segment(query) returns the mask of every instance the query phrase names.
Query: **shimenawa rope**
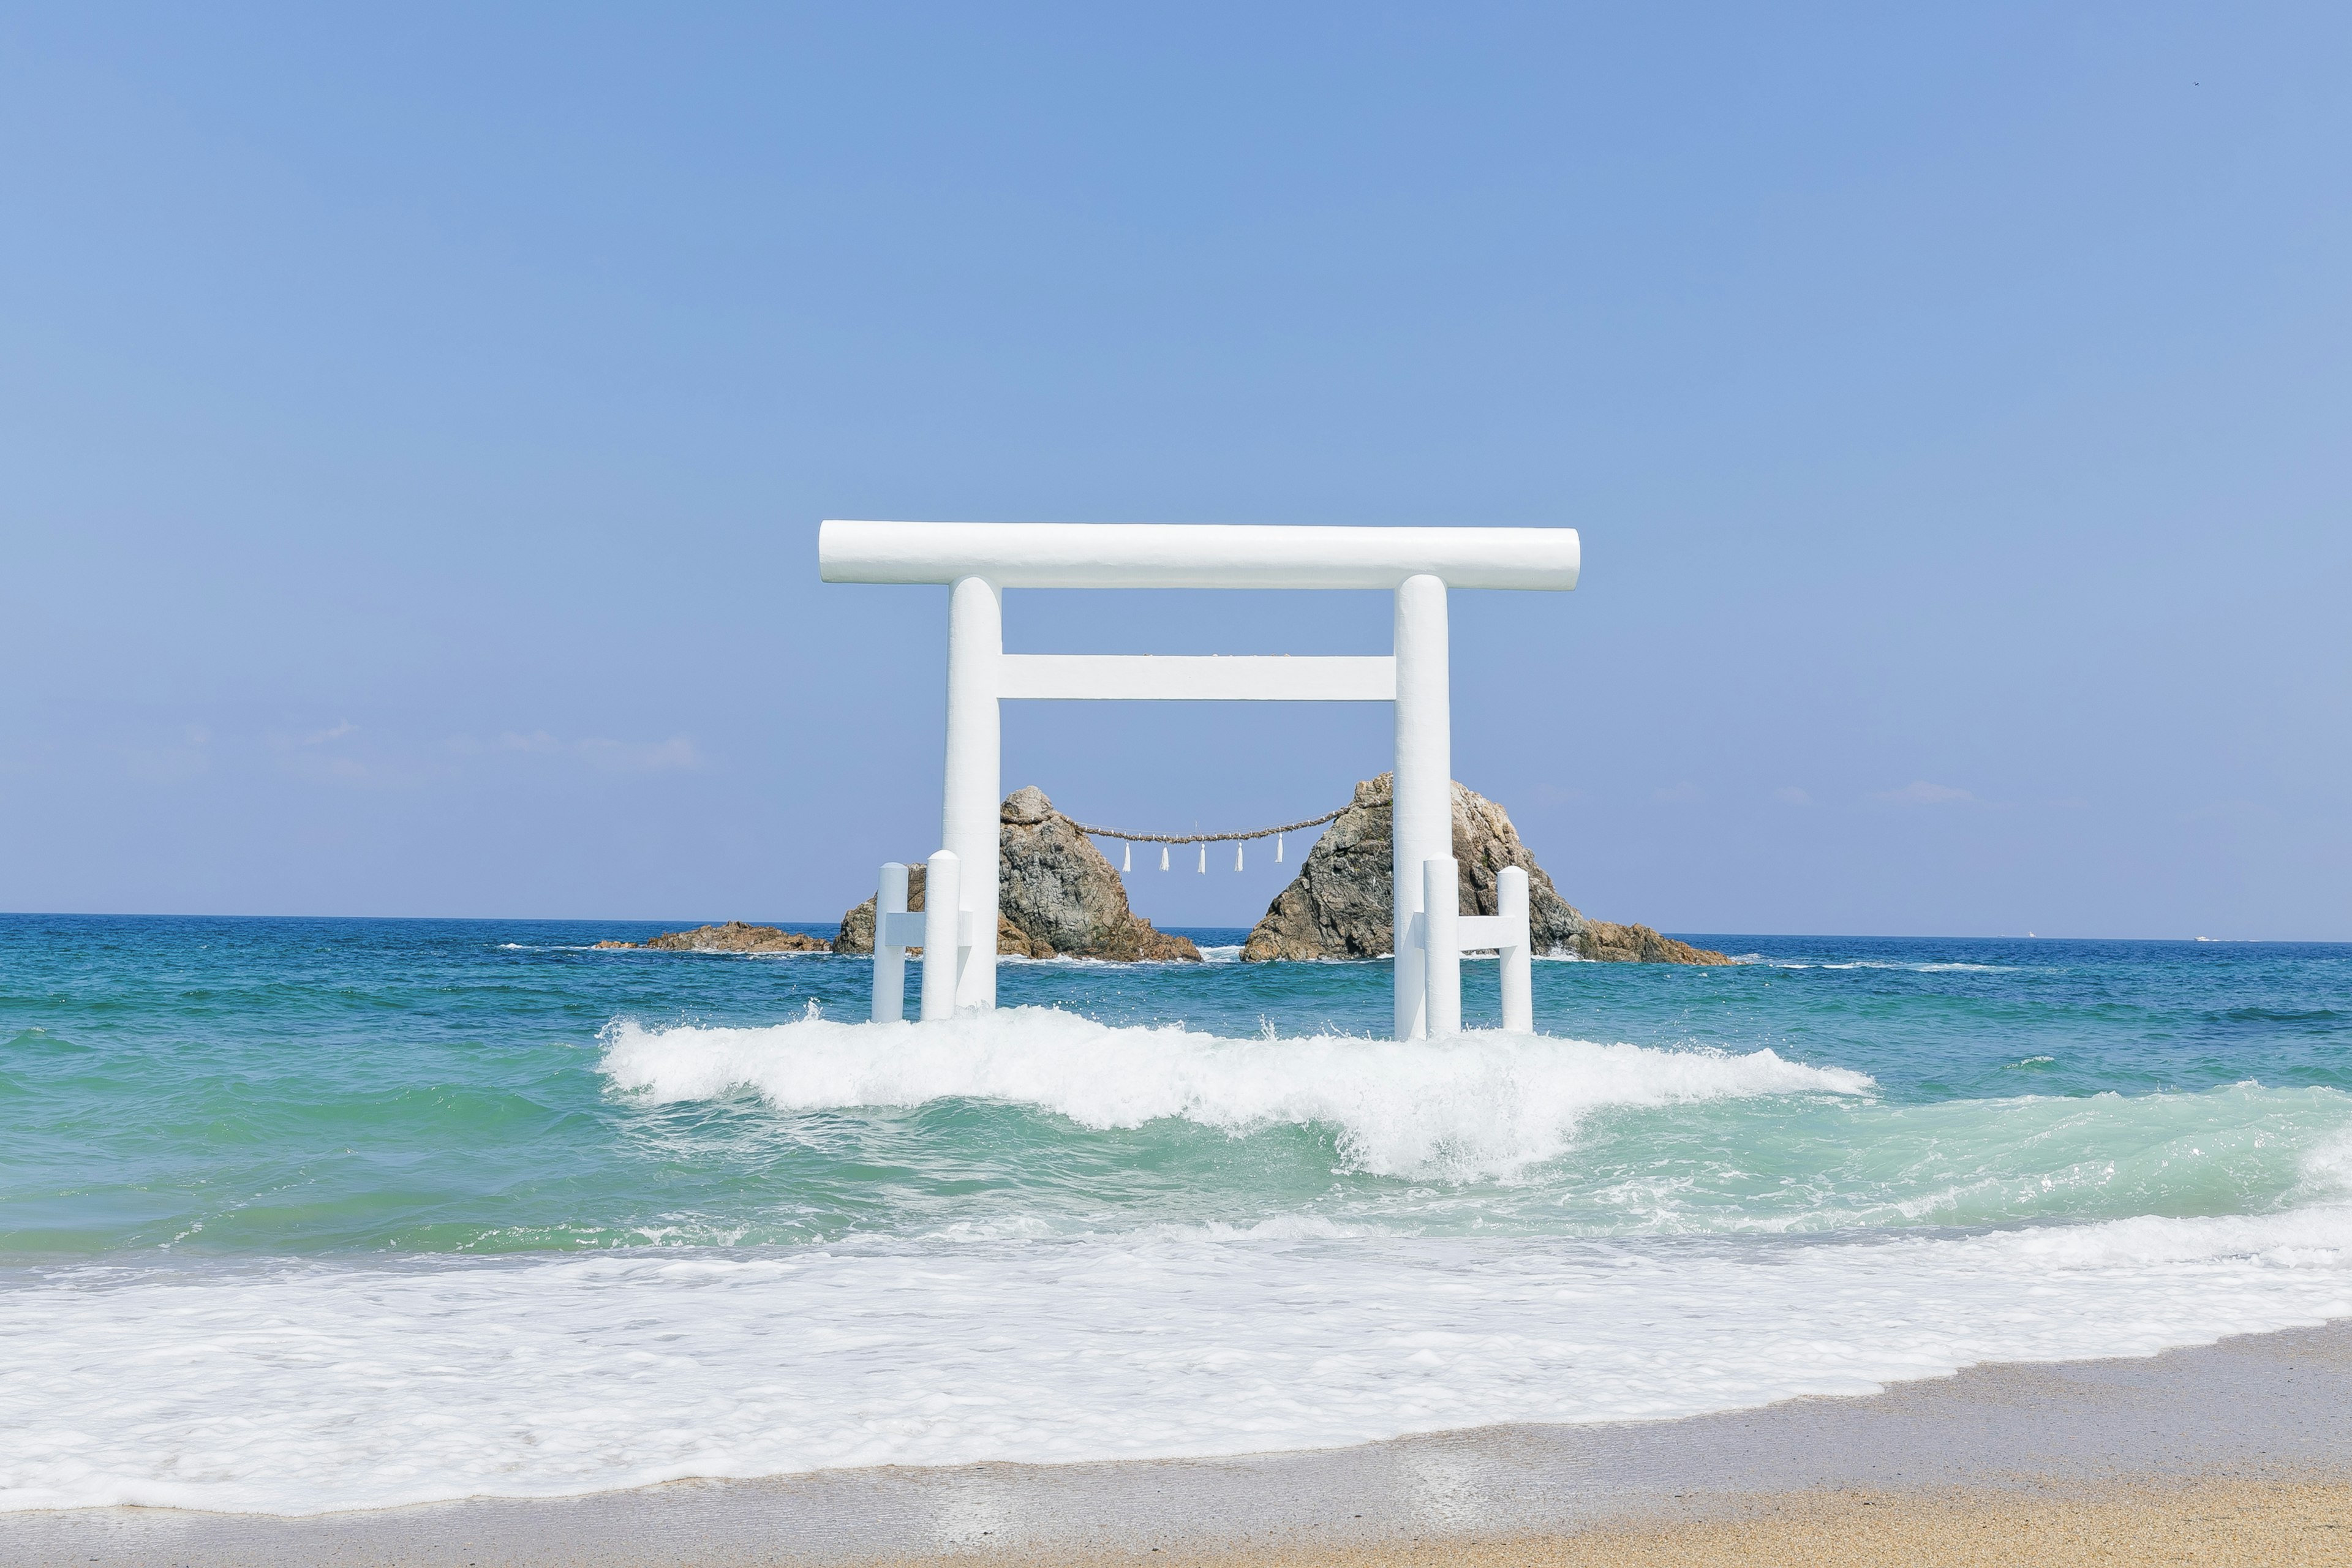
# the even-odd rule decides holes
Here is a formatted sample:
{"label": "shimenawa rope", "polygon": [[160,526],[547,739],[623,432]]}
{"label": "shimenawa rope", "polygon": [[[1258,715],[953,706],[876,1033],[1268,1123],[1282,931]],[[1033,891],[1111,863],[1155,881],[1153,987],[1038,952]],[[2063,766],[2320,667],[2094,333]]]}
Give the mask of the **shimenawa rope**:
{"label": "shimenawa rope", "polygon": [[1128,832],[1081,823],[1062,814],[1064,820],[1084,834],[1129,842],[1153,842],[1166,844],[1186,844],[1257,839],[1292,832],[1330,822],[1349,808],[1343,807],[1314,818],[1255,830],[1183,835],[1166,835]]}

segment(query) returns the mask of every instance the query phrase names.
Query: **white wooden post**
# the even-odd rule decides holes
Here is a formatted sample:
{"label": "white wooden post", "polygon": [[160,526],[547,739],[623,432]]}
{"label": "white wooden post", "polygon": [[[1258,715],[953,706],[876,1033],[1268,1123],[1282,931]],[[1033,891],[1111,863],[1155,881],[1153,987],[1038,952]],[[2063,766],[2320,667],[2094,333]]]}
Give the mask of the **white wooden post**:
{"label": "white wooden post", "polygon": [[951,1017],[957,1009],[956,984],[961,921],[959,856],[943,848],[928,858],[920,1009],[921,1020],[928,1022]]}
{"label": "white wooden post", "polygon": [[905,947],[892,943],[894,917],[906,913],[908,896],[908,867],[891,861],[881,866],[877,892],[873,963],[873,995],[871,1016],[877,1022],[902,1020],[904,1015]]}
{"label": "white wooden post", "polygon": [[1395,752],[1392,800],[1393,986],[1394,1034],[1400,1039],[1423,1037],[1433,1030],[1427,1013],[1426,955],[1434,946],[1408,940],[1424,900],[1418,868],[1430,859],[1452,857],[1450,687],[1446,586],[1439,577],[1423,573],[1407,578],[1396,588],[1394,604]]}
{"label": "white wooden post", "polygon": [[[983,577],[961,577],[950,587],[946,746],[942,843],[969,872],[961,889],[961,907],[972,912],[974,927],[987,937],[961,951],[951,944],[947,954],[956,973],[952,1006],[986,1008],[994,1006],[999,885],[1001,773],[999,679],[1002,653],[1001,590]],[[926,944],[925,1017],[929,1017],[930,948]],[[939,893],[927,889],[927,911],[938,909]]]}
{"label": "white wooden post", "polygon": [[1516,1033],[1532,1033],[1534,1028],[1531,992],[1532,958],[1530,923],[1529,881],[1525,869],[1511,866],[1501,870],[1497,881],[1497,914],[1507,928],[1517,931],[1517,942],[1500,948],[1500,986],[1503,1029]]}
{"label": "white wooden post", "polygon": [[1461,1033],[1460,972],[1461,939],[1457,864],[1451,856],[1428,858],[1422,863],[1423,955],[1426,998],[1425,1028],[1429,1037],[1453,1036]]}

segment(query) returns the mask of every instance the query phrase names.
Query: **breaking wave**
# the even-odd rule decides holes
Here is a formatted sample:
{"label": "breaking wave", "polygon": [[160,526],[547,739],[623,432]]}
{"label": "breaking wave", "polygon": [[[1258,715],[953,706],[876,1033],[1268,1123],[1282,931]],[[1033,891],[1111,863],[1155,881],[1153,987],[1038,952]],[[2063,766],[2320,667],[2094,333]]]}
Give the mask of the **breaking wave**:
{"label": "breaking wave", "polygon": [[844,1023],[813,1017],[765,1027],[646,1026],[622,1019],[605,1029],[602,1068],[616,1089],[656,1102],[709,1100],[748,1091],[787,1111],[921,1105],[948,1099],[1010,1102],[1053,1112],[1093,1130],[1132,1128],[1170,1117],[1237,1134],[1282,1124],[1331,1128],[1350,1165],[1374,1175],[1502,1176],[1562,1153],[1580,1120],[1597,1110],[1780,1095],[1867,1096],[1876,1086],[1863,1073],[1790,1062],[1767,1049],[1738,1055],[1482,1032],[1435,1041],[1401,1042],[1328,1036],[1287,1039],[1230,1039],[1174,1027],[1112,1027],[1059,1010],[1017,1007],[930,1025]]}

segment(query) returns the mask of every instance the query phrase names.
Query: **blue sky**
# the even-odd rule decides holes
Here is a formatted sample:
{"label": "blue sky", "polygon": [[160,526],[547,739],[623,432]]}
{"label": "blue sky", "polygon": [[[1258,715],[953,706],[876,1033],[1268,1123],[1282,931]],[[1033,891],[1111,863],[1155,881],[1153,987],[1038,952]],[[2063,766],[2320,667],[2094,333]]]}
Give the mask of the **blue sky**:
{"label": "blue sky", "polygon": [[[1505,804],[1573,902],[1679,931],[2352,937],[2352,16],[2336,7],[7,7],[0,22],[0,909],[824,920],[870,889],[874,865],[937,847],[944,590],[821,586],[814,534],[821,517],[1577,526],[1587,563],[1576,594],[1454,596],[1456,775]],[[1383,709],[1051,704],[1008,707],[1004,771],[1086,819],[1167,830],[1312,816],[1388,763]],[[1372,652],[1388,636],[1380,595],[1010,594],[1007,645],[1024,651]],[[1282,882],[1265,856],[1242,873],[1137,875],[1137,905],[1165,923],[1248,923]]]}

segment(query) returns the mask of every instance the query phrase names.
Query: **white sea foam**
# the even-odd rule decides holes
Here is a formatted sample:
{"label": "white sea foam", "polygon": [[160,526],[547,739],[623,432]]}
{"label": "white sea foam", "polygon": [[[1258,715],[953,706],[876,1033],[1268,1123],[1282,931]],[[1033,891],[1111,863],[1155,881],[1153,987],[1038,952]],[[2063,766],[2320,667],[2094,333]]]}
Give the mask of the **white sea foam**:
{"label": "white sea foam", "polygon": [[2021,973],[2024,966],[1955,962],[1906,962],[1859,960],[1850,961],[1802,961],[1770,959],[1759,954],[1742,956],[1738,962],[1766,967],[1793,970],[1820,969],[1829,971],[1885,970],[1927,973]]}
{"label": "white sea foam", "polygon": [[2352,1314],[2352,1209],[2330,1207],[2259,1217],[2135,1220],[1973,1236],[1815,1243],[1412,1240],[1309,1225],[1243,1233],[1169,1226],[1120,1237],[837,1247],[783,1253],[190,1269],[19,1271],[0,1305],[0,1509],[136,1504],[302,1513],[471,1495],[558,1495],[684,1478],[780,1474],[849,1466],[1171,1457],[1329,1446],[1481,1424],[1672,1417],[1809,1394],[1850,1394],[1982,1362],[2131,1355]]}
{"label": "white sea foam", "polygon": [[713,1099],[748,1089],[783,1111],[919,1105],[954,1098],[1035,1106],[1094,1129],[1129,1128],[1169,1117],[1237,1133],[1283,1124],[1332,1128],[1349,1163],[1372,1174],[1503,1177],[1566,1151],[1580,1119],[1597,1109],[1775,1095],[1865,1095],[1875,1087],[1865,1074],[1789,1062],[1768,1049],[1739,1056],[1480,1032],[1429,1043],[1335,1037],[1232,1040],[1174,1027],[1112,1027],[1056,1009],[1022,1008],[971,1015],[935,1025],[850,1023],[811,1018],[767,1027],[646,1027],[623,1020],[606,1029],[602,1068],[617,1089],[657,1102]]}
{"label": "white sea foam", "polygon": [[2352,1192],[2352,1131],[2330,1139],[2315,1148],[2303,1159],[2298,1194],[2321,1201],[2338,1199]]}

